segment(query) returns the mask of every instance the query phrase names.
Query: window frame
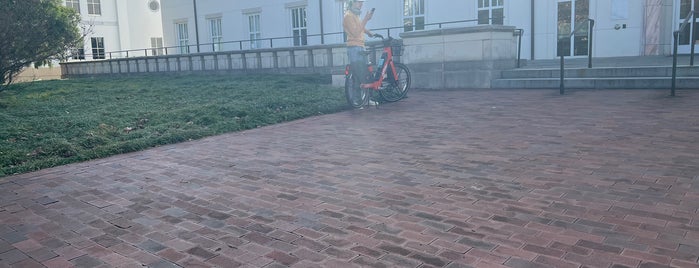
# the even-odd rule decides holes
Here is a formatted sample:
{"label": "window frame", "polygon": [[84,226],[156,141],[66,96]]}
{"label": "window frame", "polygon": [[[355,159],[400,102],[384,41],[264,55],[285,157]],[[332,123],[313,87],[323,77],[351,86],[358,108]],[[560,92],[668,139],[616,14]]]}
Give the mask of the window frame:
{"label": "window frame", "polygon": [[221,51],[223,43],[222,17],[212,17],[207,19],[207,23],[209,27],[209,32],[210,40],[212,44],[212,48],[214,52]]}
{"label": "window frame", "polygon": [[[478,25],[504,25],[505,4],[505,0],[477,0]],[[494,17],[496,12],[501,12],[499,18]],[[487,14],[486,18],[481,17],[482,14]]]}
{"label": "window frame", "polygon": [[92,37],[90,38],[91,42],[91,46],[92,54],[93,59],[106,59],[106,53],[104,41],[104,37]]}
{"label": "window frame", "polygon": [[188,23],[184,21],[181,22],[175,22],[175,32],[176,40],[178,48],[180,54],[190,54],[189,41]]}
{"label": "window frame", "polygon": [[164,55],[164,42],[163,37],[152,37],[150,38],[151,42],[151,51],[153,56],[157,56]]}
{"label": "window frame", "polygon": [[290,8],[291,21],[292,21],[291,27],[293,42],[293,46],[304,46],[308,45],[308,32],[307,21],[308,19],[307,14],[307,10],[306,6],[299,6]]}
{"label": "window frame", "polygon": [[103,15],[102,14],[101,9],[101,4],[100,0],[87,0],[87,5],[88,15],[99,16]]}
{"label": "window frame", "polygon": [[80,0],[66,0],[65,3],[66,7],[72,8],[79,14],[81,14],[80,7]]}
{"label": "window frame", "polygon": [[408,32],[420,30],[424,30],[427,23],[426,20],[426,7],[425,0],[403,0],[403,20],[404,32]]}
{"label": "window frame", "polygon": [[80,41],[76,46],[70,49],[71,57],[74,60],[85,60],[85,46],[84,41]]}
{"label": "window frame", "polygon": [[248,21],[248,33],[251,50],[252,49],[262,48],[261,37],[261,24],[260,19],[261,15],[258,11],[258,13],[252,13],[246,14]]}

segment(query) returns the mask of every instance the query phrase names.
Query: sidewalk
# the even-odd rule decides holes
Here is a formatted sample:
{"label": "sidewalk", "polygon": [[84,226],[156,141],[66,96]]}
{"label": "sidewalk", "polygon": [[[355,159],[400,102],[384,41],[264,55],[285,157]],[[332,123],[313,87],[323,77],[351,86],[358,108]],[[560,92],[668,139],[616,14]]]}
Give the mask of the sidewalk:
{"label": "sidewalk", "polygon": [[93,161],[0,179],[0,267],[373,267],[699,267],[699,90],[677,92],[678,97],[669,98],[669,91],[643,90],[570,91],[561,97],[556,90],[411,91],[409,99],[380,107],[328,115]]}

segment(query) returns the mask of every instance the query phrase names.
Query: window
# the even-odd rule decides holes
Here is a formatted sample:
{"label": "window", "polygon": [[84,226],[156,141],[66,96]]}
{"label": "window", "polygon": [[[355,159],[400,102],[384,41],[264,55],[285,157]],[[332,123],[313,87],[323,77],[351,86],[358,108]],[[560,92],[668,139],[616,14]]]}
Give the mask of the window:
{"label": "window", "polygon": [[92,49],[93,59],[105,59],[105,53],[104,38],[102,37],[92,37],[91,40]]}
{"label": "window", "polygon": [[188,54],[189,52],[189,42],[188,31],[188,27],[187,23],[177,23],[176,26],[176,32],[179,49],[180,53],[183,54]]}
{"label": "window", "polygon": [[483,24],[504,25],[504,0],[478,0],[478,24]]}
{"label": "window", "polygon": [[83,42],[79,42],[75,47],[70,50],[71,54],[71,58],[77,60],[84,60],[85,58],[85,53],[84,44]]}
{"label": "window", "polygon": [[74,9],[79,15],[80,13],[80,5],[79,0],[66,0],[66,6]]}
{"label": "window", "polygon": [[261,48],[261,43],[260,38],[261,40],[260,18],[260,14],[250,14],[249,16],[248,14],[249,28],[249,32],[250,48],[253,49],[257,48]]}
{"label": "window", "polygon": [[100,0],[87,0],[88,12],[88,14],[93,15],[101,15],[101,7]]}
{"label": "window", "polygon": [[161,37],[152,37],[151,40],[152,55],[154,56],[159,55],[163,55],[163,38]]}
{"label": "window", "polygon": [[222,28],[222,20],[219,16],[219,18],[213,18],[208,20],[209,22],[209,29],[211,40],[213,51],[221,51],[222,41],[223,43]]}
{"label": "window", "polygon": [[292,19],[292,23],[293,41],[295,46],[307,45],[307,34],[306,7],[299,7],[291,9]]}
{"label": "window", "polygon": [[418,30],[424,30],[425,22],[425,0],[404,0],[404,13],[403,17],[404,31],[406,32]]}

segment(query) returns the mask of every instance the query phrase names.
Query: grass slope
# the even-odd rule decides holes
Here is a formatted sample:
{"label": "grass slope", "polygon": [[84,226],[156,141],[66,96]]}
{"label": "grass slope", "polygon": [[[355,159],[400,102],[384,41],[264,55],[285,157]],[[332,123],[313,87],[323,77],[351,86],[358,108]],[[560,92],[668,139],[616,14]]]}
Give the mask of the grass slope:
{"label": "grass slope", "polygon": [[12,85],[7,90],[0,92],[0,177],[34,170],[140,150],[155,146],[180,142],[228,132],[243,130],[316,115],[336,112],[347,108],[342,91],[329,85],[320,76],[298,75],[281,75],[211,76],[193,75],[179,76],[169,75],[155,76],[151,75],[114,78],[77,79],[48,81]]}

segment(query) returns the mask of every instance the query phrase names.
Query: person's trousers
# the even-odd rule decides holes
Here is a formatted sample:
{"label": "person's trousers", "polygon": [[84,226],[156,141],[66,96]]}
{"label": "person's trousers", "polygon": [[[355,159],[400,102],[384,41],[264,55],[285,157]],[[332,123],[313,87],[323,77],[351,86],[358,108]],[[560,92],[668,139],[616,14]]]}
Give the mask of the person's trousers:
{"label": "person's trousers", "polygon": [[362,53],[365,51],[364,47],[358,46],[347,46],[348,59],[350,63],[350,66],[352,74],[356,81],[360,81],[354,86],[359,86],[360,83],[365,83],[367,75],[367,62],[366,55]]}

